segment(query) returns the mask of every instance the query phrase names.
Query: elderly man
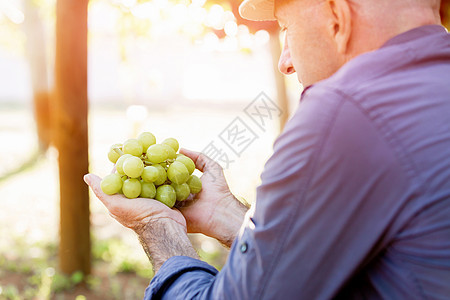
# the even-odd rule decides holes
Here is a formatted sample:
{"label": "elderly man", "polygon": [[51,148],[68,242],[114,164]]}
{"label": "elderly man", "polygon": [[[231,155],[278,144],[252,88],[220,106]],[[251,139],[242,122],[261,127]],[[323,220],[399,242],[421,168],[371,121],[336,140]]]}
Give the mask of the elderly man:
{"label": "elderly man", "polygon": [[[204,189],[190,206],[171,210],[154,200],[144,199],[125,201],[119,196],[106,196],[99,188],[100,178],[87,174],[86,181],[118,221],[136,231],[157,272],[146,292],[145,299],[328,299],[332,298],[355,299],[448,299],[450,295],[450,36],[440,24],[438,0],[274,0],[245,0],[239,10],[243,17],[256,20],[277,19],[286,34],[285,46],[279,61],[280,70],[287,75],[295,72],[305,88],[298,109],[275,144],[274,153],[265,166],[255,205],[248,211],[230,192],[223,176],[211,181],[211,173],[218,165],[201,154],[185,150],[203,173]],[[187,231],[205,233],[232,247],[226,264],[220,272],[200,260],[187,237]]]}

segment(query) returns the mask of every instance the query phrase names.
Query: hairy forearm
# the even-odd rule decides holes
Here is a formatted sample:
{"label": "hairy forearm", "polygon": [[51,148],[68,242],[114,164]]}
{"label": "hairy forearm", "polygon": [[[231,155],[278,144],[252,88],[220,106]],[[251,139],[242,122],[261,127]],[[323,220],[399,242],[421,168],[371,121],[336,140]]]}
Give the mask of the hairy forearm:
{"label": "hairy forearm", "polygon": [[188,238],[185,228],[179,224],[171,220],[165,219],[149,222],[145,227],[143,231],[138,234],[139,239],[154,269],[155,274],[157,272],[165,261],[174,256],[187,256],[198,259],[199,257]]}

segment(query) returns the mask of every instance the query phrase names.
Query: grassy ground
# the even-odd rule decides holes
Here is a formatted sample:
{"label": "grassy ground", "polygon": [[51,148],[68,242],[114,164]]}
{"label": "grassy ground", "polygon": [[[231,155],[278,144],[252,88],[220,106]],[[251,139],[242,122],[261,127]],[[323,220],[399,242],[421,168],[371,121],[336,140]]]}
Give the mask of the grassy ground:
{"label": "grassy ground", "polygon": [[[26,107],[1,107],[0,112],[0,214],[0,299],[141,299],[147,286],[153,275],[150,265],[133,232],[123,227],[111,218],[100,202],[91,194],[92,257],[92,274],[85,278],[79,273],[64,275],[58,271],[58,226],[59,222],[57,152],[52,148],[43,156],[37,157],[29,164],[14,175],[8,176],[36,153],[37,142],[34,132],[34,125],[31,110]],[[242,114],[242,107],[215,110],[207,108],[172,107],[170,111],[150,111],[144,119],[138,122],[128,118],[123,109],[92,109],[89,120],[90,130],[90,171],[103,176],[110,172],[112,165],[107,161],[106,154],[110,144],[121,142],[143,130],[152,131],[160,139],[172,136],[177,138],[184,147],[200,151],[211,141],[217,141],[217,137],[229,123],[238,116],[245,118]],[[255,197],[255,191],[264,162],[270,154],[275,133],[273,129],[258,133],[258,139],[239,157],[234,157],[234,161],[225,172],[232,191],[252,203]],[[217,242],[201,235],[190,235],[191,240],[203,259],[220,269],[225,262],[228,253]]]}
{"label": "grassy ground", "polygon": [[[58,271],[57,260],[57,246],[54,242],[44,241],[30,242],[23,237],[16,237],[12,239],[13,245],[7,249],[1,248],[0,269],[0,299],[138,299],[142,299],[145,289],[153,275],[151,266],[145,258],[134,255],[135,249],[126,244],[119,238],[112,238],[105,240],[93,239],[92,253],[93,257],[93,273],[85,278],[80,271],[70,275],[64,275]],[[201,245],[208,239],[198,236],[191,236],[193,243],[197,246],[199,253],[204,260],[220,269],[226,257],[226,252],[218,247],[213,240],[208,240],[209,246]]]}
{"label": "grassy ground", "polygon": [[[21,238],[16,238],[14,246],[7,251],[3,250],[3,257],[0,262],[0,284],[2,291],[0,299],[126,299],[137,299],[142,298],[144,289],[152,275],[149,266],[144,262],[113,258],[119,247],[124,254],[129,253],[117,240],[99,241],[94,241],[94,256],[93,273],[84,279],[82,273],[77,272],[69,276],[61,274],[57,268],[57,248],[55,244],[42,242],[30,244]],[[85,284],[81,282],[85,279]]]}

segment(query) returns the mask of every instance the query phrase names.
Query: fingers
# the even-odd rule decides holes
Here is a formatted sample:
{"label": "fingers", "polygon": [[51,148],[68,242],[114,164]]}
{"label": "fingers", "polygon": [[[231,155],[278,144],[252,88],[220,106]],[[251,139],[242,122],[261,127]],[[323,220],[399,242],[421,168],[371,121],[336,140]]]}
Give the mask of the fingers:
{"label": "fingers", "polygon": [[204,154],[202,153],[189,150],[182,148],[181,147],[180,152],[193,160],[196,166],[196,168],[202,172],[210,171],[213,169],[215,170],[222,169],[220,165],[216,162]]}
{"label": "fingers", "polygon": [[111,205],[109,199],[110,197],[103,192],[100,187],[101,179],[99,176],[92,174],[86,174],[84,177],[84,181],[90,186],[94,193],[98,198],[107,208]]}
{"label": "fingers", "polygon": [[98,194],[96,192],[97,188],[101,188],[100,187],[101,178],[99,176],[92,174],[85,174],[83,180],[91,187],[94,192],[94,193]]}

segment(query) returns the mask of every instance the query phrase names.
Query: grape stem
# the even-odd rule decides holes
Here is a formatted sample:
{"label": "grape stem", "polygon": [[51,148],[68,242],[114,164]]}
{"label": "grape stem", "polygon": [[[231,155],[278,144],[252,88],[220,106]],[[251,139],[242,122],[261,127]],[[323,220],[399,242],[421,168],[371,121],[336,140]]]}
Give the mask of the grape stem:
{"label": "grape stem", "polygon": [[113,150],[118,154],[121,156],[124,155],[123,151],[117,147],[114,147]]}

